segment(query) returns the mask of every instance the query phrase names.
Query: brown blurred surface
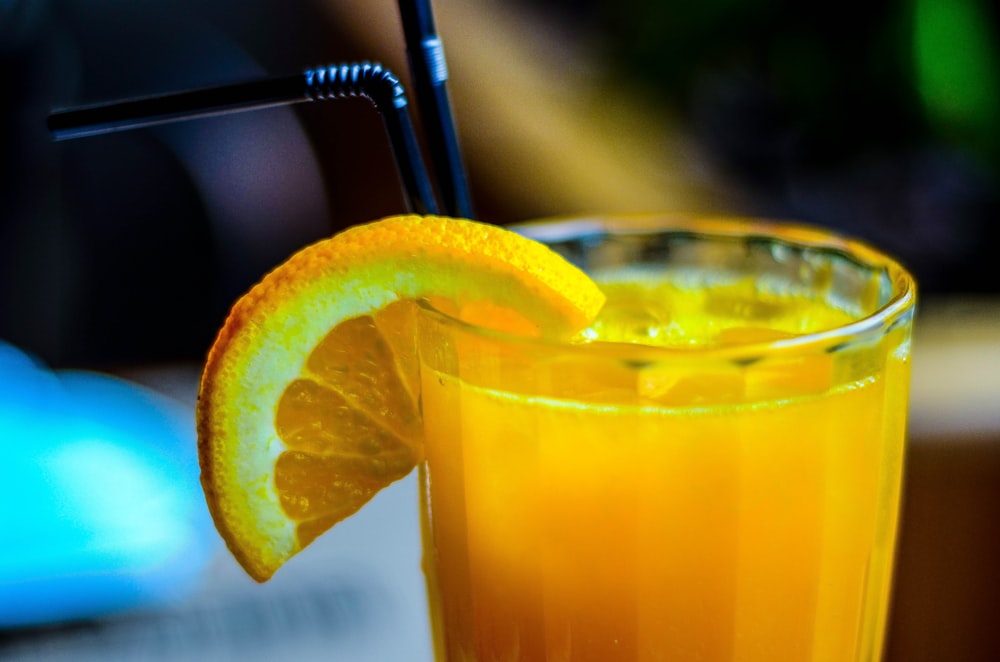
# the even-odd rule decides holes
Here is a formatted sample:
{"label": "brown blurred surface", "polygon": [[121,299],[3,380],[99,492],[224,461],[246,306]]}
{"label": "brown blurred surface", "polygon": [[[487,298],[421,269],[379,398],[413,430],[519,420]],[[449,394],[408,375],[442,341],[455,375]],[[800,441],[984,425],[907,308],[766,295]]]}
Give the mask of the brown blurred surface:
{"label": "brown blurred surface", "polygon": [[1000,594],[1000,334],[1000,301],[985,299],[951,298],[924,302],[915,330],[912,407],[903,510],[898,551],[895,590],[886,658],[890,662],[985,661],[1000,660],[1000,640],[996,607]]}
{"label": "brown blurred surface", "polygon": [[1000,572],[996,569],[1000,556],[1000,433],[963,438],[953,436],[920,438],[910,447],[894,597],[886,659],[893,662],[1000,660],[1000,634],[997,630],[997,602],[1000,595]]}

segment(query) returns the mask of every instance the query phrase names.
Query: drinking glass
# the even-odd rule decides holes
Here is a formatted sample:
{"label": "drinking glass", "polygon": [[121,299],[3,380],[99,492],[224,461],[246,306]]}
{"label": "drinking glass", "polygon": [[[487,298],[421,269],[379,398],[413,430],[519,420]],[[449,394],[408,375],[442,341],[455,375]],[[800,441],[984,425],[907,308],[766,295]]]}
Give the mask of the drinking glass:
{"label": "drinking glass", "polygon": [[518,231],[546,243],[588,272],[610,295],[603,316],[578,338],[561,340],[504,335],[459,319],[463,313],[422,305],[417,319],[427,456],[420,468],[424,554],[435,651],[439,661],[505,660],[877,661],[884,639],[902,475],[915,283],[901,265],[872,247],[818,229],[759,220],[647,215],[563,219],[518,226]]}

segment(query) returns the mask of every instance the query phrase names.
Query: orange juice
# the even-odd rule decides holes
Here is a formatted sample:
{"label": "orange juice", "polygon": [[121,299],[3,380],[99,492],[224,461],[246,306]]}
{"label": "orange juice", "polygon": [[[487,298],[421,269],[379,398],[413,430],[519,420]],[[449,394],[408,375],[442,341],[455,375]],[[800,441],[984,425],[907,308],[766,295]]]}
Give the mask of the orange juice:
{"label": "orange juice", "polygon": [[[850,328],[854,321],[871,317],[887,306],[865,294],[847,302],[836,285],[817,291],[745,272],[718,275],[714,264],[707,270],[600,267],[594,275],[608,282],[606,312],[578,343],[550,343],[496,337],[426,310],[421,321],[422,403],[427,440],[423,479],[425,560],[437,657],[441,660],[528,660],[841,661],[879,658],[888,601],[903,457],[911,309],[867,329]],[[868,272],[853,262],[838,268]]]}

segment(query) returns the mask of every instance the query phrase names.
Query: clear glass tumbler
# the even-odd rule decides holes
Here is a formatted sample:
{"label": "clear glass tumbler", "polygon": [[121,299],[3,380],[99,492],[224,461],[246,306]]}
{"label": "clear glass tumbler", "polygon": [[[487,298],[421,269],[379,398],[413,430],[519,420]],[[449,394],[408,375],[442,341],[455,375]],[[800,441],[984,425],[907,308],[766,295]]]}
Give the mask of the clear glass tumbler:
{"label": "clear glass tumbler", "polygon": [[497,334],[425,305],[417,315],[427,459],[421,466],[424,551],[436,655],[440,661],[503,660],[866,661],[880,658],[888,604],[903,462],[915,283],[901,266],[875,249],[816,229],[751,220],[648,215],[566,219],[519,226],[518,231],[547,243],[592,275],[610,295],[604,314],[579,338],[562,342]]}

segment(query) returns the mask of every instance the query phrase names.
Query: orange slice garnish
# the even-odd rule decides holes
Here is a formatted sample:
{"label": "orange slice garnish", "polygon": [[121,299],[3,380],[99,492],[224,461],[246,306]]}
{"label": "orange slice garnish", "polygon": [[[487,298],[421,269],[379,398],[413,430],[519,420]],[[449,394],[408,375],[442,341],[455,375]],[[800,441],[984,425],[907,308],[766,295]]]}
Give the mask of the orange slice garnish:
{"label": "orange slice garnish", "polygon": [[427,297],[505,331],[555,336],[568,335],[588,325],[605,298],[589,278],[544,246],[502,228],[471,221],[436,217],[398,216],[350,229],[300,251],[268,275],[236,303],[210,351],[202,379],[197,416],[202,482],[209,509],[231,552],[251,576],[261,582],[327,529],[359,509],[384,487],[408,474],[422,458],[422,433],[412,315],[414,302]]}

